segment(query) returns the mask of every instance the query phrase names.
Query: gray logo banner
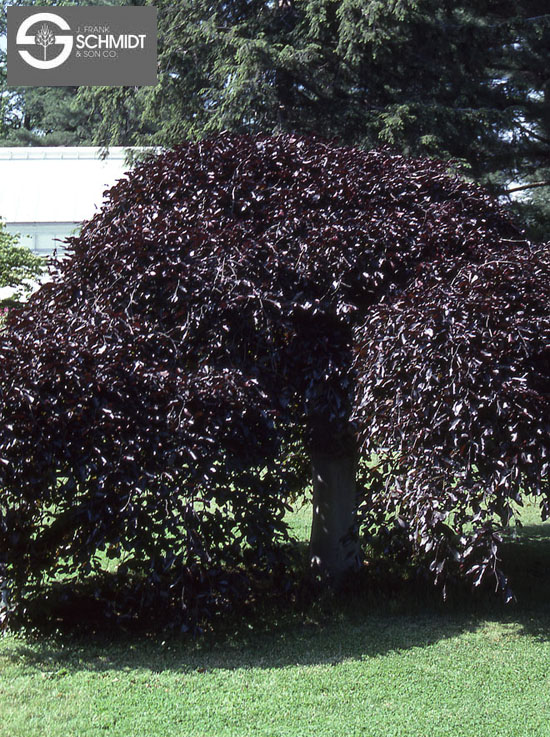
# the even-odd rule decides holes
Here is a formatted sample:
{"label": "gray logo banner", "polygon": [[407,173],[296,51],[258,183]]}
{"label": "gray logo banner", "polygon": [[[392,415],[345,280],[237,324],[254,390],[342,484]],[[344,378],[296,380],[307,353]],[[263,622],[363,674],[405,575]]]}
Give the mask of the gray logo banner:
{"label": "gray logo banner", "polygon": [[157,9],[149,6],[12,7],[7,7],[7,84],[17,86],[132,86],[155,85],[157,81]]}

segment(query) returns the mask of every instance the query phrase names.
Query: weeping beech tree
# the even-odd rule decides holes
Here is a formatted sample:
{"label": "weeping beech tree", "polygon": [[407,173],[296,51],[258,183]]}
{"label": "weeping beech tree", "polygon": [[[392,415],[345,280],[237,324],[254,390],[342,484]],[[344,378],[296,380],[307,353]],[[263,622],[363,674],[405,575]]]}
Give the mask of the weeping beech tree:
{"label": "weeping beech tree", "polygon": [[342,147],[313,138],[224,135],[176,148],[139,165],[108,192],[103,208],[70,243],[70,255],[24,309],[12,314],[0,341],[0,528],[2,576],[15,608],[53,572],[81,578],[101,568],[101,551],[118,561],[118,575],[140,592],[141,600],[156,591],[176,617],[201,616],[244,593],[251,572],[280,573],[288,537],[285,516],[290,500],[312,480],[314,509],[309,558],[336,581],[361,564],[361,537],[397,534],[402,543],[427,556],[438,580],[457,571],[479,582],[497,570],[497,527],[510,521],[519,492],[548,496],[550,306],[548,252],[524,242],[506,213],[482,190],[449,173],[447,164]]}

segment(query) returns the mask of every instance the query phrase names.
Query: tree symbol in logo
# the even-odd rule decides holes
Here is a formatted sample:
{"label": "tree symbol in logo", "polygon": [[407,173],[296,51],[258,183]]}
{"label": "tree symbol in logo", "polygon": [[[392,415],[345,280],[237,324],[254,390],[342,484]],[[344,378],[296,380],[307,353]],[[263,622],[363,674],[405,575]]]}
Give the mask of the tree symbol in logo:
{"label": "tree symbol in logo", "polygon": [[44,51],[44,61],[46,61],[47,47],[55,43],[55,38],[54,34],[50,28],[47,24],[43,24],[36,33],[35,38],[35,43],[43,47]]}

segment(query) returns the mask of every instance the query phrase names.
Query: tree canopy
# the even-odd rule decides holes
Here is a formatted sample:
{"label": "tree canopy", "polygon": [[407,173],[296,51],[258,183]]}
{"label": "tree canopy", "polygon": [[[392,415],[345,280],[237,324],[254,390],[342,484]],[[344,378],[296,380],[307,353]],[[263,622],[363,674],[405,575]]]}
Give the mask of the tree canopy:
{"label": "tree canopy", "polygon": [[507,214],[486,192],[450,173],[445,163],[339,146],[308,136],[225,135],[178,147],[141,164],[110,190],[104,207],[71,242],[71,255],[24,309],[11,316],[0,341],[0,536],[3,572],[19,605],[46,576],[61,570],[77,577],[101,568],[100,551],[120,559],[119,573],[149,596],[162,591],[175,616],[198,616],[245,590],[250,573],[282,571],[288,536],[284,515],[290,499],[304,488],[310,457],[357,456],[361,530],[371,536],[400,531],[402,542],[424,556],[439,579],[459,573],[480,582],[498,573],[496,528],[509,522],[520,493],[548,498],[550,305],[547,252],[525,242]]}

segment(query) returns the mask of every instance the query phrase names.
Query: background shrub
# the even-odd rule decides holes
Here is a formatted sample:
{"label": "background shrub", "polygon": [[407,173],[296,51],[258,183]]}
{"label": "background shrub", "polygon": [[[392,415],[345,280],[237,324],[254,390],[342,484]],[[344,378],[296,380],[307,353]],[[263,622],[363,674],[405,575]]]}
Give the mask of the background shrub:
{"label": "background shrub", "polygon": [[8,287],[13,289],[13,294],[0,301],[0,307],[15,304],[29,296],[35,283],[43,273],[45,264],[42,258],[34,254],[29,250],[19,245],[17,237],[12,235],[7,232],[4,224],[0,220],[0,289]]}

